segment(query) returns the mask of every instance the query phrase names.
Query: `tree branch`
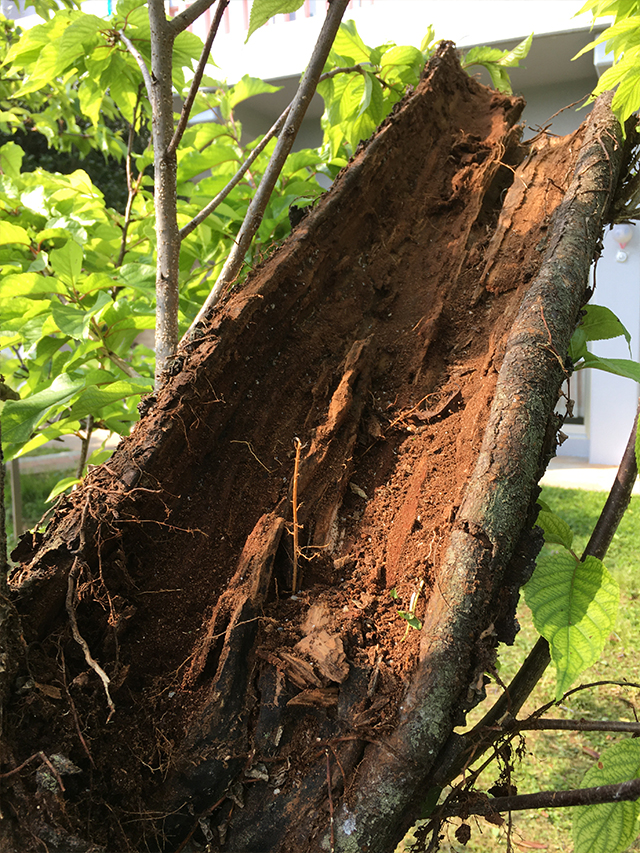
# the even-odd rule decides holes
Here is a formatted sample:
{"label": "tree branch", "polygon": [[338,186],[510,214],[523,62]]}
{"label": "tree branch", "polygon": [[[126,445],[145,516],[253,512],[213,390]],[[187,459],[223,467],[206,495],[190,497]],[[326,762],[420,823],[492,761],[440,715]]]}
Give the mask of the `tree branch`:
{"label": "tree branch", "polygon": [[252,164],[263,150],[271,139],[279,133],[283,126],[290,109],[290,104],[240,167],[234,176],[224,188],[188,223],[180,231],[180,239],[184,240],[200,224],[208,217],[240,181]]}
{"label": "tree branch", "polygon": [[136,61],[141,71],[147,92],[148,97],[151,103],[153,103],[153,85],[150,72],[146,64],[144,59],[128,37],[124,35],[122,29],[119,33],[119,38]]}
{"label": "tree branch", "polygon": [[548,718],[544,719],[532,719],[516,724],[517,731],[537,730],[541,731],[548,730],[589,731],[622,732],[640,733],[640,723],[628,721],[602,721],[559,719]]}
{"label": "tree branch", "polygon": [[[436,783],[444,785],[459,774],[467,764],[484,753],[499,736],[502,730],[501,722],[507,714],[515,717],[544,673],[550,661],[549,643],[541,636],[520,669],[506,690],[473,729],[464,735],[452,735],[443,755],[439,770],[435,776]],[[583,554],[583,558],[589,555],[602,559],[612,539],[623,512],[618,511],[622,505],[626,508],[636,478],[635,461],[629,459],[629,453],[633,454],[636,426],[635,424],[612,491],[617,493],[611,504],[617,509],[607,512],[607,521],[596,538],[592,537]],[[598,135],[600,131],[595,129],[594,156],[600,157],[610,172],[612,152],[605,150]],[[600,103],[604,116],[610,108],[604,94]],[[616,144],[613,135],[610,140]]]}
{"label": "tree branch", "polygon": [[168,25],[174,37],[185,30],[202,14],[214,4],[215,0],[195,0],[195,2],[189,6],[181,13],[168,21]]}
{"label": "tree branch", "polygon": [[636,439],[640,406],[640,402],[628,442],[612,487],[585,550],[584,556],[590,555],[602,560],[605,556],[620,522],[630,502],[633,487],[638,474],[635,452]]}
{"label": "tree branch", "polygon": [[219,0],[219,4],[209,30],[195,74],[188,94],[182,109],[180,119],[167,149],[168,154],[175,152],[186,128],[191,110],[201,82],[210,53],[212,45],[218,30],[223,14],[229,3],[229,0]]}
{"label": "tree branch", "polygon": [[438,814],[438,818],[475,815],[492,815],[501,812],[548,808],[556,808],[637,800],[640,796],[640,778],[621,783],[562,791],[551,791],[489,799],[467,800],[453,804]]}
{"label": "tree branch", "polygon": [[290,151],[303,118],[310,103],[349,0],[333,0],[330,6],[308,66],[292,104],[274,152],[256,193],[250,205],[235,243],[213,288],[187,333],[187,338],[195,326],[207,319],[222,294],[236,277],[244,261],[245,254],[260,224],[264,211],[285,161]]}
{"label": "tree branch", "polygon": [[178,342],[179,266],[180,241],[177,219],[177,159],[175,151],[169,152],[169,146],[174,133],[172,72],[173,52],[176,31],[171,28],[165,13],[164,0],[148,0],[150,35],[152,85],[151,92],[154,163],[154,191],[156,242],[156,323],[155,334],[156,368],[155,372],[156,386],[161,385],[163,373],[169,361],[175,354]]}

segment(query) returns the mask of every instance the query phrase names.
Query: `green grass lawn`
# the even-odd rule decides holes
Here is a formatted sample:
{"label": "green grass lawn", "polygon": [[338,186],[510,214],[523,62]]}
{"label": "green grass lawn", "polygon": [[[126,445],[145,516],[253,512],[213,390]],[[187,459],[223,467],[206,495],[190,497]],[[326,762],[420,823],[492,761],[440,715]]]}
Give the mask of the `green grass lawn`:
{"label": "green grass lawn", "polygon": [[[615,632],[611,634],[600,659],[582,678],[583,683],[601,680],[623,680],[640,683],[640,600],[640,497],[634,497],[605,559],[605,565],[616,576],[621,588],[619,619]],[[611,735],[603,733],[536,732],[526,734],[524,759],[517,768],[514,777],[519,793],[579,787],[582,777],[602,749],[625,735]],[[570,809],[558,809],[539,812],[520,812],[513,815],[513,850],[543,850],[553,853],[572,853]],[[616,686],[606,686],[574,694],[567,703],[553,712],[553,716],[572,718],[635,720],[636,709],[640,709],[640,691]],[[570,524],[574,532],[574,550],[580,554],[586,544],[607,496],[605,492],[544,488],[542,497],[552,510]],[[505,829],[471,818],[472,838],[465,847],[454,838],[456,823],[452,823],[441,846],[442,853],[496,853],[507,850]],[[58,480],[74,472],[53,471],[45,473],[22,476],[23,514],[27,525],[35,525],[48,508],[45,499]],[[522,628],[513,647],[501,647],[501,675],[503,682],[509,682],[537,639],[528,609],[522,601],[517,614]],[[554,697],[554,671],[550,666],[520,715],[526,715]],[[10,547],[15,544],[10,515],[10,496],[8,482],[5,491]],[[498,772],[492,768],[487,771],[480,785],[485,790],[491,785]],[[489,703],[499,695],[500,689],[490,684],[488,689]],[[486,707],[486,702],[469,719],[470,726],[480,718]],[[639,842],[632,849],[640,849]]]}

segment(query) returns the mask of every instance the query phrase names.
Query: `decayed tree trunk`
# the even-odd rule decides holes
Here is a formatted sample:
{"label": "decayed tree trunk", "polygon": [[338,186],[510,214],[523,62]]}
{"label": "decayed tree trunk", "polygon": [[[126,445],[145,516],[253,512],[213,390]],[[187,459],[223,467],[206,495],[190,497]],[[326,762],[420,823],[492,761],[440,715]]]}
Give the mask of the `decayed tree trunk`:
{"label": "decayed tree trunk", "polygon": [[[428,788],[456,763],[454,728],[483,695],[483,675],[493,664],[497,642],[513,640],[515,603],[540,542],[531,532],[538,480],[553,449],[558,420],[553,411],[565,372],[564,355],[586,293],[587,274],[622,159],[617,129],[606,102],[599,102],[588,123],[567,140],[543,139],[523,147],[516,124],[523,101],[485,89],[461,71],[451,44],[442,46],[416,92],[406,99],[287,240],[214,315],[182,351],[133,434],[57,511],[46,531],[22,539],[11,583],[28,650],[5,716],[5,774],[40,750],[61,775],[60,781],[40,758],[3,779],[3,810],[34,850],[42,838],[51,849],[186,850],[195,842],[230,851],[388,851],[411,822]],[[397,610],[424,623],[418,632]]]}

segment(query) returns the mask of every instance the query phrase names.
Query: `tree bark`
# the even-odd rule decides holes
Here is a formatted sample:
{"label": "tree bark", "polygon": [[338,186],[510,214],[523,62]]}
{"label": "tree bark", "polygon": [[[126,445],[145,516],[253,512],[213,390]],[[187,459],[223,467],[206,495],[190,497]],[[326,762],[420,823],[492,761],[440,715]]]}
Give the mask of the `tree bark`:
{"label": "tree bark", "polygon": [[[21,562],[11,579],[38,688],[9,698],[7,716],[16,767],[37,750],[68,756],[81,771],[65,793],[42,790],[27,769],[4,780],[6,800],[28,845],[40,837],[55,851],[72,837],[86,848],[186,850],[189,837],[233,851],[388,851],[416,817],[421,800],[457,747],[451,732],[483,695],[483,674],[494,662],[498,642],[513,642],[518,589],[531,572],[540,541],[532,531],[538,480],[554,448],[559,419],[553,414],[570,337],[586,297],[587,273],[622,159],[619,133],[606,101],[599,101],[588,123],[569,138],[521,145],[516,124],[523,102],[482,87],[462,72],[451,44],[439,49],[416,92],[404,100],[287,240],[179,351],[173,375],[148,404],[132,436],[61,505],[45,533],[24,537],[13,556]],[[116,711],[111,722],[103,688],[74,644],[65,607],[69,573],[75,565],[77,628],[108,677]],[[291,594],[294,562],[300,573],[297,593]],[[399,610],[423,623],[418,632]],[[87,739],[93,770],[78,735]],[[292,535],[296,491],[297,542]]]}

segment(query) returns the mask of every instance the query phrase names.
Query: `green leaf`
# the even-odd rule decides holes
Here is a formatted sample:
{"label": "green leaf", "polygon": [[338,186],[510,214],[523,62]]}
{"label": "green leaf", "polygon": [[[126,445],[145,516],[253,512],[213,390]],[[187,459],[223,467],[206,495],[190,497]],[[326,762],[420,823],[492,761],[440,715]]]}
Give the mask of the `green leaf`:
{"label": "green leaf", "polygon": [[532,33],[522,41],[512,50],[505,53],[499,61],[499,64],[505,67],[517,67],[522,59],[526,58],[532,45],[533,33]]}
{"label": "green leaf", "polygon": [[5,220],[1,220],[0,223],[0,244],[11,244],[16,243],[30,245],[31,242],[28,234],[26,230],[20,226]]}
{"label": "green leaf", "polygon": [[229,102],[232,109],[238,104],[247,99],[256,95],[263,94],[270,94],[279,91],[282,87],[271,85],[258,78],[252,77],[248,75],[244,75],[239,82],[234,85],[229,94]]}
{"label": "green leaf", "polygon": [[524,588],[526,602],[532,611],[536,630],[548,640],[557,673],[556,695],[559,699],[583,671],[596,662],[615,623],[619,599],[618,584],[600,561],[592,556],[580,561],[566,551],[539,560],[533,575]]}
{"label": "green leaf", "polygon": [[277,14],[294,12],[303,5],[304,0],[254,0],[251,10],[249,28],[245,44],[253,33],[267,22],[271,18]]}
{"label": "green leaf", "polygon": [[[575,853],[620,853],[631,844],[638,834],[638,818],[640,814],[640,801],[625,801],[577,807],[573,813],[573,836]],[[602,752],[596,764],[589,769],[582,780],[581,786],[586,788],[621,783],[640,777],[640,739],[627,739],[613,745]]]}
{"label": "green leaf", "polygon": [[573,538],[573,532],[567,523],[539,500],[538,503],[541,507],[535,524],[542,529],[544,533],[545,542],[559,544],[563,545],[567,550],[571,549]]}
{"label": "green leaf", "polygon": [[103,407],[115,401],[125,399],[131,396],[149,393],[154,388],[149,381],[142,379],[119,380],[102,387],[90,386],[83,391],[70,410],[70,415],[73,419],[80,420],[90,414],[96,415]]}
{"label": "green leaf", "polygon": [[364,89],[360,103],[357,117],[359,117],[367,110],[370,105],[373,85],[372,82],[372,75],[366,73],[363,75]]}
{"label": "green leaf", "polygon": [[24,155],[22,148],[14,142],[9,142],[0,147],[0,172],[12,178],[18,178],[20,174],[22,162]]}
{"label": "green leaf", "polygon": [[578,328],[583,332],[585,340],[589,341],[611,339],[620,336],[624,336],[629,346],[631,342],[631,335],[616,315],[607,307],[589,304],[585,309],[585,314],[582,318]]}
{"label": "green leaf", "polygon": [[356,23],[352,20],[340,23],[340,26],[332,47],[332,52],[344,58],[348,58],[354,64],[358,64],[371,61],[371,50],[363,41],[357,31]]}
{"label": "green leaf", "polygon": [[417,630],[421,630],[422,626],[421,621],[413,613],[406,611],[402,610],[398,610],[397,614],[407,622],[408,626]]}
{"label": "green leaf", "polygon": [[10,274],[0,280],[0,297],[7,299],[14,299],[19,296],[48,297],[53,294],[68,294],[67,288],[55,277],[45,276],[32,272],[27,272],[20,274]]}
{"label": "green leaf", "polygon": [[[83,381],[72,378],[66,374],[62,374],[56,377],[49,388],[24,399],[16,401],[7,401],[2,411],[2,440],[7,445],[19,445],[29,440],[32,433],[40,421],[44,419],[51,408],[65,403],[83,387]],[[11,459],[19,447],[13,451],[9,450],[5,453],[5,459]]]}
{"label": "green leaf", "polygon": [[45,500],[45,503],[51,502],[61,494],[69,489],[73,486],[82,482],[81,479],[74,477],[67,477],[58,481]]}
{"label": "green leaf", "polygon": [[411,66],[415,63],[422,63],[423,59],[421,51],[412,46],[395,46],[384,53],[381,58],[380,65],[382,69],[392,66],[404,65]]}
{"label": "green leaf", "polygon": [[61,249],[54,249],[49,256],[51,265],[54,271],[65,282],[73,286],[81,272],[83,256],[82,248],[73,240],[69,240]]}
{"label": "green leaf", "polygon": [[627,359],[617,359],[603,358],[588,352],[583,357],[584,361],[577,365],[575,369],[594,368],[616,375],[631,379],[636,382],[640,382],[640,363]]}

